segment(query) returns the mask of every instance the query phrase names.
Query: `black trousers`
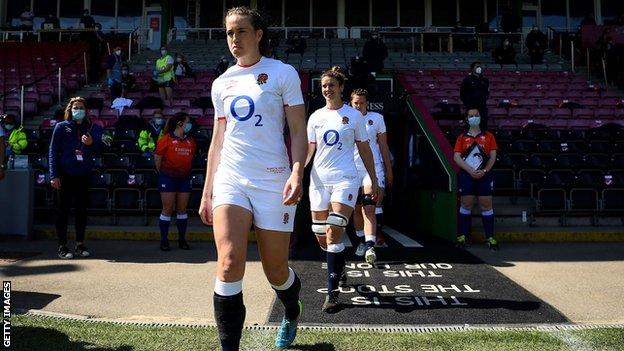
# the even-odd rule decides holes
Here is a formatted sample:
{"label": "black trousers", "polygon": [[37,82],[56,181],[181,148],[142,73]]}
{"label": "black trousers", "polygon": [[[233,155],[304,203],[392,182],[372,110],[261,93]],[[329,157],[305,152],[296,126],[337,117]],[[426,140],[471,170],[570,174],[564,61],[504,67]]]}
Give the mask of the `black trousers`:
{"label": "black trousers", "polygon": [[60,176],[61,184],[61,188],[59,191],[59,212],[56,223],[56,228],[59,245],[67,245],[67,229],[70,210],[73,203],[75,210],[75,219],[76,241],[83,242],[85,237],[85,232],[87,217],[88,193],[90,178],[90,174],[79,176],[74,176],[63,174]]}

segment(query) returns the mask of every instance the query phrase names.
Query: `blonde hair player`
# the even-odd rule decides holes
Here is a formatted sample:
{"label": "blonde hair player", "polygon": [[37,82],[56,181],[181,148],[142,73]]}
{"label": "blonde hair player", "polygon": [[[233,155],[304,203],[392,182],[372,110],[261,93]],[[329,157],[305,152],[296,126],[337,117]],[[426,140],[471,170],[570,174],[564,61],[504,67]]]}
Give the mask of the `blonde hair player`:
{"label": "blonde hair player", "polygon": [[365,260],[373,265],[377,258],[374,247],[376,240],[377,221],[376,214],[377,209],[381,209],[385,187],[391,185],[393,177],[390,153],[387,143],[386,128],[383,116],[377,112],[368,112],[368,92],[364,89],[355,89],[351,94],[351,105],[363,115],[370,146],[374,157],[376,174],[380,188],[380,195],[378,201],[373,201],[371,197],[371,179],[365,168],[359,153],[355,149],[355,159],[361,182],[361,186],[354,214],[354,225],[357,237],[365,240],[359,243],[356,250],[356,256],[365,256]]}

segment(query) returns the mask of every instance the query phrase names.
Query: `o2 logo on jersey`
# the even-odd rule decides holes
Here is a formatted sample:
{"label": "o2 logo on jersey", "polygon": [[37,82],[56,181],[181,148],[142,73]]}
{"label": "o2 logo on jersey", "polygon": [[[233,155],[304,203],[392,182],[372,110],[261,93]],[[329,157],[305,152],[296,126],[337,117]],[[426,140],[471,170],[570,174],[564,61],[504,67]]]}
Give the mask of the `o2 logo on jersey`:
{"label": "o2 logo on jersey", "polygon": [[339,141],[340,137],[339,132],[335,130],[328,130],[324,133],[323,138],[323,140],[327,146],[333,146],[337,144],[338,144],[337,150],[342,150],[342,142]]}
{"label": "o2 logo on jersey", "polygon": [[[257,119],[255,126],[263,126],[262,122],[262,116],[258,114],[254,115],[255,109],[255,105],[253,100],[250,96],[242,95],[234,98],[230,105],[230,112],[233,118],[234,118],[240,122],[246,121],[253,117]],[[247,113],[243,115],[243,114],[246,109]],[[245,104],[243,101],[248,102]],[[238,102],[241,101],[241,103]]]}

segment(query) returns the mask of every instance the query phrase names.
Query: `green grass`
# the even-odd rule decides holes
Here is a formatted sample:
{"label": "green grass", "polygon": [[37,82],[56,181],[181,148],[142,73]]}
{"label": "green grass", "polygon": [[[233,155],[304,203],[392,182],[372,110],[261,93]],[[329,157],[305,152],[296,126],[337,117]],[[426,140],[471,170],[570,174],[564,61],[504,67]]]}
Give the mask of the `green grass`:
{"label": "green grass", "polygon": [[[624,328],[618,329],[595,329],[578,331],[536,332],[517,331],[501,332],[470,331],[460,332],[418,333],[339,332],[313,331],[301,331],[291,349],[311,351],[363,351],[438,350],[442,351],[463,350],[511,351],[516,350],[624,350]],[[217,333],[216,328],[152,327],[74,321],[19,315],[12,318],[11,350],[90,350],[105,351],[154,350],[218,350]],[[241,349],[254,351],[273,350],[274,331],[244,331]]]}

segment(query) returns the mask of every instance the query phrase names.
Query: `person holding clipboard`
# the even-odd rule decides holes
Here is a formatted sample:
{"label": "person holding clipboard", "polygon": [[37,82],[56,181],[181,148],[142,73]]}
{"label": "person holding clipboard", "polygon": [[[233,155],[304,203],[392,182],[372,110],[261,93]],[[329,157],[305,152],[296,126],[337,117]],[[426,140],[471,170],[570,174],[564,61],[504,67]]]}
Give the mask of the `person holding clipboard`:
{"label": "person holding clipboard", "polygon": [[456,141],[454,149],[454,160],[461,169],[458,175],[458,190],[461,200],[459,211],[459,222],[456,243],[458,247],[464,247],[471,234],[471,214],[475,196],[477,197],[480,205],[487,246],[494,250],[498,249],[498,244],[494,236],[494,214],[492,204],[492,195],[494,191],[494,179],[490,172],[496,160],[497,150],[497,145],[494,135],[487,131],[482,132],[479,125],[481,121],[478,109],[469,109],[466,116],[466,120],[469,126],[468,131],[459,135]]}

